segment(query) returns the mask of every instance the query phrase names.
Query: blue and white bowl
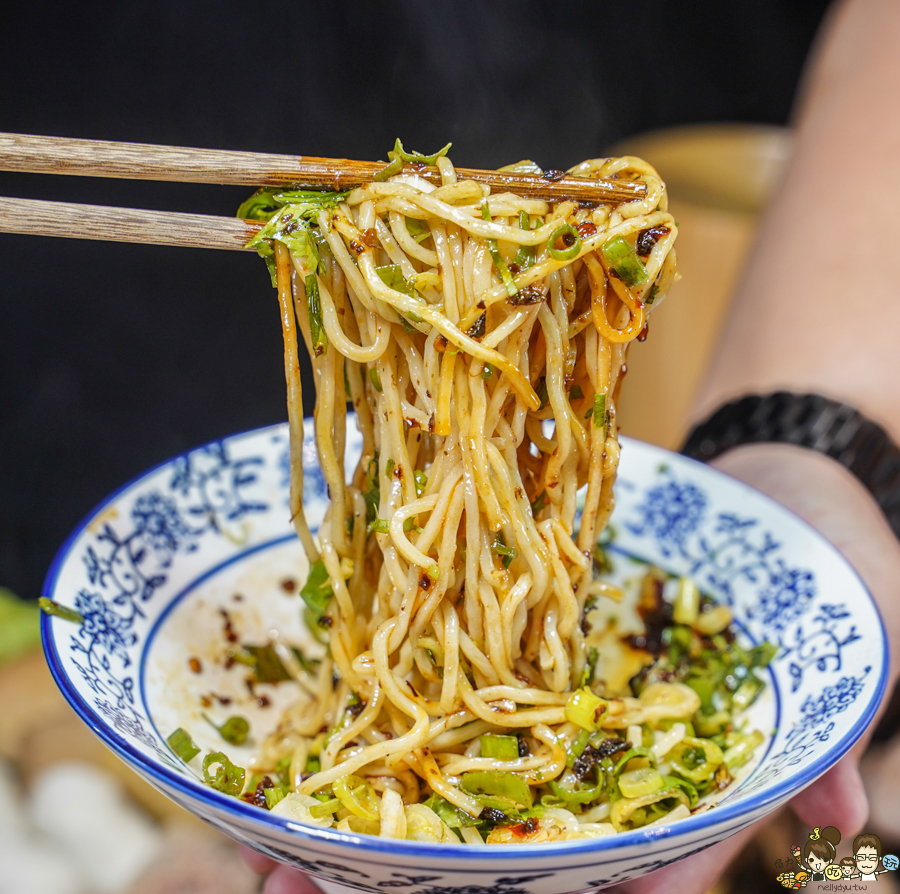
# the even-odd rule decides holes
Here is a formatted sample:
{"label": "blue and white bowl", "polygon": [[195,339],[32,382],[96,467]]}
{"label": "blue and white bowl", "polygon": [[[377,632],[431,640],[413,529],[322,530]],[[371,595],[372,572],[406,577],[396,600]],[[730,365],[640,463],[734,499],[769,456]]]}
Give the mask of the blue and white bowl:
{"label": "blue and white bowl", "polygon": [[[196,757],[187,767],[167,748],[166,737],[179,725],[189,730],[205,753],[222,749],[222,738],[200,715],[204,710],[220,722],[232,712],[249,716],[253,735],[246,746],[224,748],[234,763],[246,761],[292,696],[288,687],[256,687],[272,703],[263,708],[246,688],[240,667],[223,667],[225,614],[244,642],[263,641],[276,629],[290,642],[310,641],[300,618],[300,599],[284,581],[303,582],[307,565],[288,518],[287,427],[277,426],[232,437],[178,457],[123,488],[92,513],[63,546],[48,575],[45,595],[82,613],[83,624],[45,615],[41,627],[47,658],[59,688],[86,724],[141,776],[192,813],[246,845],[318,877],[326,890],[401,891],[405,894],[566,894],[631,879],[709,846],[766,815],[821,775],[849,749],[871,720],[886,688],[887,648],[878,611],[853,569],[821,536],[776,503],[712,469],[647,444],[624,439],[615,513],[615,563],[628,568],[628,555],[694,578],[703,590],[730,606],[746,641],[774,640],[780,648],[768,671],[769,687],[753,709],[750,724],[772,735],[716,806],[678,821],[605,838],[535,846],[433,845],[360,836],[294,823],[204,786]],[[309,429],[304,451],[307,513],[314,531],[323,516],[326,494]],[[199,658],[202,673],[192,671],[189,658]],[[232,699],[226,708],[215,696]]]}

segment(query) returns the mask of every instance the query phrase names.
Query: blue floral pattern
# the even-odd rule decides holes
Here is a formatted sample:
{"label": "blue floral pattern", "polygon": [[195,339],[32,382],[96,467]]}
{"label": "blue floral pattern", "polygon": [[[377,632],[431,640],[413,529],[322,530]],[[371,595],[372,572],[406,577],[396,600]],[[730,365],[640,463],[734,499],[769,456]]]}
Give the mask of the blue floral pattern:
{"label": "blue floral pattern", "polygon": [[107,521],[82,555],[90,589],[82,588],[75,597],[75,608],[83,617],[77,634],[71,637],[70,649],[75,655],[74,664],[95,696],[95,705],[120,733],[154,750],[160,758],[171,764],[171,758],[151,731],[146,716],[137,708],[130,650],[138,643],[137,622],[147,616],[142,607],[168,580],[168,572],[177,553],[196,552],[200,537],[228,534],[230,524],[250,514],[267,511],[267,503],[246,497],[245,490],[257,481],[256,470],[265,463],[261,456],[234,461],[221,441],[174,460],[168,495],[155,488],[135,496],[126,533]]}

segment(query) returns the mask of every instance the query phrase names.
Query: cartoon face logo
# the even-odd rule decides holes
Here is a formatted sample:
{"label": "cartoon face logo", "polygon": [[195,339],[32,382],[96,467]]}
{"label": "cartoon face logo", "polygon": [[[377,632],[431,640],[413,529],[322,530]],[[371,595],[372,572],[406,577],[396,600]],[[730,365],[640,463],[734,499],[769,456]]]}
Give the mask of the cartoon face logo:
{"label": "cartoon face logo", "polygon": [[840,866],[832,863],[825,867],[824,872],[826,879],[834,881],[843,877],[843,873]]}
{"label": "cartoon face logo", "polygon": [[807,862],[810,868],[816,873],[821,873],[829,864],[828,860],[813,853],[811,853],[807,858]]}
{"label": "cartoon face logo", "polygon": [[878,849],[873,846],[861,846],[857,851],[855,855],[856,864],[858,871],[862,874],[872,874],[877,870],[879,859]]}

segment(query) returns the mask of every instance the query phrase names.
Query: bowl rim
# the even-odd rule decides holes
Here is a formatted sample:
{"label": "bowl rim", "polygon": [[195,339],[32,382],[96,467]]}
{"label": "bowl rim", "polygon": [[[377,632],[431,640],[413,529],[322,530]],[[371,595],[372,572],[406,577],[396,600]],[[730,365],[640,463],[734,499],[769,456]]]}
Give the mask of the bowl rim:
{"label": "bowl rim", "polygon": [[[736,820],[722,835],[722,839],[746,826],[743,817],[797,794],[822,776],[844,756],[867,729],[884,698],[890,663],[890,650],[882,613],[856,568],[817,529],[787,507],[725,472],[657,445],[621,435],[623,446],[633,443],[657,452],[704,475],[722,479],[771,504],[823,545],[846,566],[875,610],[881,637],[881,664],[875,688],[858,720],[812,766],[777,783],[765,786],[744,798],[727,801],[668,825],[663,824],[601,837],[535,845],[510,844],[478,848],[468,844],[438,844],[340,832],[333,828],[319,828],[276,816],[205,785],[194,776],[177,772],[137,750],[110,725],[104,724],[71,685],[57,653],[50,615],[41,612],[41,638],[46,661],[56,684],[72,709],[91,731],[122,760],[136,768],[157,787],[174,788],[216,810],[235,815],[246,824],[266,827],[275,833],[290,833],[309,844],[352,845],[355,860],[382,864],[381,860],[364,860],[363,855],[407,855],[411,858],[440,857],[452,862],[463,858],[480,863],[507,860],[514,854],[530,860],[581,854],[601,855],[663,840],[684,838]],[[114,490],[81,519],[56,552],[42,587],[42,596],[52,599],[60,572],[76,540],[99,514],[126,492],[176,460],[214,444],[257,437],[286,430],[286,423],[275,423],[212,440],[157,463]],[[616,861],[591,860],[588,866],[599,867]],[[667,849],[653,848],[653,856],[665,853]],[[681,850],[685,841],[669,850]]]}

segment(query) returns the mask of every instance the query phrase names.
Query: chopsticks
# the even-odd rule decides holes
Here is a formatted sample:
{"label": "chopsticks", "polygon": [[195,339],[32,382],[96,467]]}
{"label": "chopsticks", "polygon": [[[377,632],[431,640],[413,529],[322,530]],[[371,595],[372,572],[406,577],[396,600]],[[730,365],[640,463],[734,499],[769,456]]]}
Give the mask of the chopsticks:
{"label": "chopsticks", "polygon": [[[0,133],[0,170],[20,172],[166,181],[344,190],[371,182],[386,163],[246,152],[173,147],[144,144]],[[0,232],[21,233],[212,248],[240,249],[260,227],[257,223],[223,217],[0,198]],[[459,179],[470,179],[489,185],[493,191],[510,191],[524,196],[559,201],[566,199],[612,204],[638,200],[646,196],[644,184],[623,180],[589,180],[548,172],[543,176],[500,171],[456,168]],[[417,175],[432,183],[441,184],[438,168],[407,163],[402,172]]]}

